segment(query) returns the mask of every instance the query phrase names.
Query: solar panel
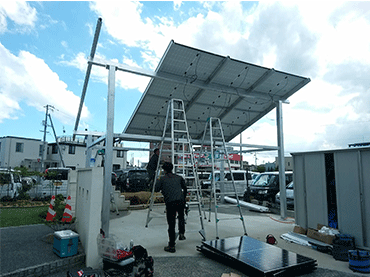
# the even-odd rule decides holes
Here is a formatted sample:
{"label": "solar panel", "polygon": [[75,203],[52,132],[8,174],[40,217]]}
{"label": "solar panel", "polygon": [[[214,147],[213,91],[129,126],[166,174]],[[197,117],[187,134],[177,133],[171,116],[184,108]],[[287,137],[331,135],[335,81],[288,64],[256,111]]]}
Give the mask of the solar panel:
{"label": "solar panel", "polygon": [[276,107],[276,101],[285,100],[308,83],[311,79],[244,62],[176,43],[171,41],[156,70],[156,75],[162,78],[154,78],[150,81],[123,133],[132,134],[158,136],[162,135],[166,117],[168,101],[172,98],[183,100],[188,123],[190,136],[194,139],[200,139],[208,117],[220,118],[224,129],[225,141],[231,140]]}
{"label": "solar panel", "polygon": [[[206,254],[209,253],[214,254],[226,260],[224,261],[233,261],[245,271],[254,276],[275,276],[274,273],[302,272],[300,273],[311,271],[316,269],[317,261],[313,259],[280,248],[276,246],[265,243],[247,236],[243,236],[239,237],[233,237],[202,242],[202,246],[198,247],[198,250]],[[295,275],[286,275],[289,276],[297,276]],[[252,269],[254,272],[251,274]]]}

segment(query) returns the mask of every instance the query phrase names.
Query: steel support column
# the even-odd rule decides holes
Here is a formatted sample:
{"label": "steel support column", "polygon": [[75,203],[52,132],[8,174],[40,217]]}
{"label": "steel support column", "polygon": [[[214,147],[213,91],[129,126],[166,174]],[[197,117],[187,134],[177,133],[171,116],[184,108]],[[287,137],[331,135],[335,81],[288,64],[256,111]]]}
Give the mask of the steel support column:
{"label": "steel support column", "polygon": [[113,137],[114,125],[114,112],[115,90],[115,75],[116,67],[108,64],[107,68],[109,69],[108,78],[108,86],[107,109],[107,125],[105,145],[105,150],[104,173],[104,182],[102,204],[102,215],[101,213],[102,228],[106,235],[109,236],[109,230],[110,208],[110,200],[112,189],[111,177],[113,168],[113,143],[114,135]]}
{"label": "steel support column", "polygon": [[286,186],[285,165],[284,150],[283,127],[282,105],[282,101],[280,100],[277,105],[276,110],[277,133],[278,151],[279,173],[280,195],[280,210],[281,218],[284,219],[287,217],[286,194]]}

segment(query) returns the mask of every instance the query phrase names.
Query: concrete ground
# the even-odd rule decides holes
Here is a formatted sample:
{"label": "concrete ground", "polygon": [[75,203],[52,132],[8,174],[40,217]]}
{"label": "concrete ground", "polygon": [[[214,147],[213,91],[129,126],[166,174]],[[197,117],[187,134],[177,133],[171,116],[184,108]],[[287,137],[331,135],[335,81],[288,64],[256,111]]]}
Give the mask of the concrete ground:
{"label": "concrete ground", "polygon": [[[186,226],[186,240],[176,242],[176,253],[168,253],[162,249],[167,245],[168,237],[164,206],[154,206],[151,216],[159,216],[152,219],[146,228],[148,209],[125,211],[119,215],[111,214],[110,227],[110,234],[114,234],[125,244],[129,245],[131,240],[137,245],[141,245],[147,249],[148,253],[154,260],[154,277],[195,276],[199,277],[220,276],[224,273],[234,272],[242,276],[254,276],[245,272],[241,272],[230,264],[221,262],[208,257],[196,250],[201,244],[202,238],[198,232],[201,226],[201,222],[198,211],[195,207],[191,207]],[[43,225],[0,228],[1,242],[1,267],[0,276],[32,276],[22,274],[22,268],[36,267],[39,263],[48,263],[53,266],[57,266],[62,259],[52,252],[53,244],[45,244],[45,235],[52,233],[49,227]],[[347,277],[354,276],[364,276],[360,273],[355,273],[348,268],[348,262],[336,261],[331,255],[319,252],[311,248],[288,242],[280,238],[280,235],[292,231],[294,227],[294,218],[281,220],[279,215],[271,213],[261,213],[249,211],[243,207],[243,213],[247,234],[253,238],[265,242],[267,234],[272,234],[277,240],[276,246],[317,260],[318,266],[317,270],[303,276],[312,277],[325,276],[329,277],[343,276]],[[222,238],[242,236],[244,232],[241,219],[235,219],[235,207],[219,208],[218,236]],[[212,240],[216,238],[216,227],[214,215],[206,213],[207,220],[202,217],[207,240]],[[66,277],[66,268],[51,270],[50,277]],[[68,268],[73,272],[83,267],[82,264],[72,265]],[[19,274],[13,274],[15,269]]]}

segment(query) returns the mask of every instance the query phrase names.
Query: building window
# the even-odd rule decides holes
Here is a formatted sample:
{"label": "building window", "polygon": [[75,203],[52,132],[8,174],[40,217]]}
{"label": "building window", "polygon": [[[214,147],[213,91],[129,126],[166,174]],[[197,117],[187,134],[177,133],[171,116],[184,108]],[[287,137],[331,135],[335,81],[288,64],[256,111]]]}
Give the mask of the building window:
{"label": "building window", "polygon": [[57,154],[58,152],[58,150],[57,145],[52,145],[52,154]]}
{"label": "building window", "polygon": [[117,157],[119,158],[123,158],[124,156],[124,151],[122,150],[117,150]]}
{"label": "building window", "polygon": [[67,153],[71,154],[75,154],[76,146],[74,145],[69,145],[69,152]]}
{"label": "building window", "polygon": [[16,143],[16,150],[14,151],[19,152],[23,152],[24,144],[22,143]]}
{"label": "building window", "polygon": [[43,155],[43,145],[40,145],[39,148],[39,156],[42,157]]}

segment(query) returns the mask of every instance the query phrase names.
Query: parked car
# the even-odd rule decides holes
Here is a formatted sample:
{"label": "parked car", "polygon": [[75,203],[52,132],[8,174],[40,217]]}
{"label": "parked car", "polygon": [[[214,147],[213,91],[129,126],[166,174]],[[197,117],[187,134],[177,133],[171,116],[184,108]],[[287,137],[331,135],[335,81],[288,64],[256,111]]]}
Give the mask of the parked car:
{"label": "parked car", "polygon": [[36,198],[40,197],[41,198],[59,194],[61,194],[65,197],[68,197],[68,190],[69,182],[68,178],[69,176],[70,168],[64,168],[61,167],[57,168],[49,168],[45,170],[45,174],[41,179],[41,183],[33,186],[28,192],[31,198]]}
{"label": "parked car", "polygon": [[112,172],[111,178],[111,182],[113,186],[116,186],[117,178],[117,174],[114,172]]}
{"label": "parked car", "polygon": [[[248,186],[247,173],[245,170],[232,170],[233,177],[236,189],[236,194],[237,192],[238,196],[243,196],[244,191],[245,191]],[[224,190],[225,194],[229,195],[233,195],[234,191],[232,182],[232,178],[229,170],[225,170],[224,174]],[[219,170],[218,170],[214,172],[215,178],[215,186],[216,192],[221,192],[221,182],[220,178],[221,174]],[[211,188],[212,180],[213,177],[211,172],[208,181],[203,181],[205,189],[206,188]]]}
{"label": "parked car", "polygon": [[123,186],[123,191],[130,192],[147,191],[149,188],[149,177],[148,173],[146,169],[142,169],[134,168],[136,169],[131,169],[127,171],[126,182]]}
{"label": "parked car", "polygon": [[[244,194],[244,200],[247,201],[252,197],[262,203],[262,201],[268,201],[274,204],[275,200],[275,195],[280,191],[279,182],[279,172],[264,172],[259,175],[255,181],[253,185],[251,185],[249,190],[247,188]],[[286,185],[290,183],[293,179],[293,172],[285,172],[286,181]]]}
{"label": "parked car", "polygon": [[[290,182],[286,188],[286,201],[287,207],[293,208],[294,206],[294,186],[293,182],[294,181]],[[278,192],[275,197],[275,200],[276,204],[280,205],[280,192]]]}
{"label": "parked car", "polygon": [[254,184],[254,182],[255,182],[257,178],[261,173],[257,172],[251,172],[251,177],[252,177],[250,185]]}
{"label": "parked car", "polygon": [[198,176],[201,188],[204,189],[208,188],[207,187],[204,182],[206,182],[207,184],[207,182],[210,178],[211,172],[198,172]]}
{"label": "parked car", "polygon": [[15,198],[19,195],[19,191],[20,191],[22,187],[21,178],[18,172],[17,172],[13,170],[4,168],[0,168],[0,198],[5,197]]}
{"label": "parked car", "polygon": [[127,174],[130,169],[119,169],[115,171],[116,175],[117,175],[117,179],[115,185],[117,190],[121,190],[119,191],[124,192],[126,188],[127,178]]}

